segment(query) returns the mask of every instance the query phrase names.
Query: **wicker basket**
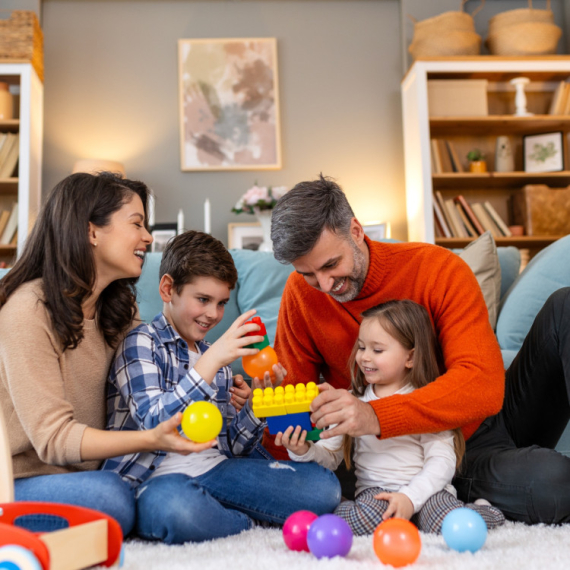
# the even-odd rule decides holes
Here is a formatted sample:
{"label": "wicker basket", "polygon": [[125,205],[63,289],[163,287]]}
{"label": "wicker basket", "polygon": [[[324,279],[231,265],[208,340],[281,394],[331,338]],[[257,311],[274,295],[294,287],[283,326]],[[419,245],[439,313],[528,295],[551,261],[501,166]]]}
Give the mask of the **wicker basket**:
{"label": "wicker basket", "polygon": [[43,35],[37,18],[35,13],[31,11],[20,11],[16,10],[11,12],[10,18],[6,20],[0,20],[0,58],[6,59],[30,61],[37,73],[39,78],[43,81],[44,72],[43,59]]}
{"label": "wicker basket", "polygon": [[532,0],[528,0],[529,4],[529,8],[518,9],[502,12],[490,18],[488,31],[489,35],[498,32],[500,28],[523,22],[529,22],[554,23],[554,15],[550,7],[550,0],[547,0],[546,9],[534,9],[532,5]]}
{"label": "wicker basket", "polygon": [[513,56],[546,55],[556,53],[557,45],[562,33],[562,29],[552,23],[538,22],[522,22],[503,27],[497,32],[489,35],[486,40],[486,44],[489,50],[492,55]]}
{"label": "wicker basket", "polygon": [[[481,45],[481,37],[475,33],[475,28],[473,17],[483,6],[485,0],[482,0],[482,4],[474,11],[472,15],[462,11],[449,11],[418,22],[412,16],[407,15],[414,23],[414,33],[413,40],[408,50],[415,59],[431,57],[461,55],[479,55]],[[462,0],[462,8],[466,1]]]}

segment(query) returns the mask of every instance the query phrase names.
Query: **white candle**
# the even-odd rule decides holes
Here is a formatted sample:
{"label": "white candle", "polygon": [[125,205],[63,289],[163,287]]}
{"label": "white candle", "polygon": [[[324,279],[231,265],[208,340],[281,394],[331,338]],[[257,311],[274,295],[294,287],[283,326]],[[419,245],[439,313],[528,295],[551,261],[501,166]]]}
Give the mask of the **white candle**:
{"label": "white candle", "polygon": [[148,223],[149,227],[151,227],[155,225],[155,199],[154,195],[150,194],[148,200]]}
{"label": "white candle", "polygon": [[182,209],[181,208],[178,212],[177,221],[177,234],[179,235],[183,233],[184,231],[184,214]]}
{"label": "white candle", "polygon": [[209,199],[206,199],[204,205],[204,229],[205,233],[211,233],[211,214],[210,203]]}

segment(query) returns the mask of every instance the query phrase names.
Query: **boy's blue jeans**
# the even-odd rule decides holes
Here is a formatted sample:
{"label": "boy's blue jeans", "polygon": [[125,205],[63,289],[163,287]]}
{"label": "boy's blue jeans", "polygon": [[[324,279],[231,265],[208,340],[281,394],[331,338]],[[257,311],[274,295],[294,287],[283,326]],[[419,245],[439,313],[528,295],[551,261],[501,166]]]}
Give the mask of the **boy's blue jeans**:
{"label": "boy's blue jeans", "polygon": [[[89,471],[64,474],[46,475],[15,480],[15,501],[37,501],[63,503],[85,507],[100,511],[116,519],[119,523],[125,537],[132,530],[135,520],[135,505],[134,490],[115,473],[110,471]],[[18,524],[31,531],[46,532],[64,528],[62,518],[42,515],[22,519]]]}
{"label": "boy's blue jeans", "polygon": [[231,458],[225,460],[203,475],[193,478],[180,474],[158,476],[142,484],[137,491],[137,509],[136,532],[140,537],[151,540],[160,540],[170,544],[189,541],[198,542],[232,535],[251,528],[255,525],[254,520],[282,524],[289,515],[298,510],[309,510],[319,515],[332,512],[340,502],[341,494],[339,481],[332,472],[314,463],[296,463],[289,461],[269,461],[265,459],[241,459]]}

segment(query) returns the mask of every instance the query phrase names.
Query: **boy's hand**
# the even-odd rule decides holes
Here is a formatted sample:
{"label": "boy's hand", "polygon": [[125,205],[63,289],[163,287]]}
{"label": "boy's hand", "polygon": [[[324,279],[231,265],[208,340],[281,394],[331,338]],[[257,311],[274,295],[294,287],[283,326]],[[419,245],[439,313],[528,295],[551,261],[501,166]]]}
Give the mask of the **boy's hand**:
{"label": "boy's hand", "polygon": [[301,426],[289,426],[284,433],[280,432],[276,435],[275,442],[276,446],[283,446],[296,455],[301,456],[306,454],[309,450],[309,444],[305,442],[307,431],[305,430],[301,430]]}
{"label": "boy's hand", "polygon": [[273,365],[272,369],[275,377],[275,380],[272,382],[269,372],[265,372],[264,377],[261,381],[256,377],[252,379],[252,385],[253,389],[259,388],[263,389],[267,387],[276,387],[282,384],[287,374],[286,370],[281,363]]}
{"label": "boy's hand", "polygon": [[152,435],[152,447],[147,451],[161,451],[178,453],[185,456],[194,453],[200,452],[213,447],[218,444],[215,439],[204,443],[198,443],[191,441],[180,435],[176,428],[181,424],[182,413],[178,412],[175,416],[161,423],[150,431]]}
{"label": "boy's hand", "polygon": [[232,393],[230,401],[235,408],[239,412],[243,407],[249,398],[250,399],[252,395],[252,390],[243,378],[243,375],[235,375],[233,378],[233,385],[230,389],[231,394]]}
{"label": "boy's hand", "polygon": [[217,372],[221,367],[226,366],[238,358],[245,356],[258,354],[259,350],[255,348],[244,348],[245,346],[263,341],[264,337],[259,335],[253,336],[243,336],[249,332],[260,331],[259,325],[253,323],[245,324],[256,312],[254,308],[236,319],[225,333],[215,342],[211,346],[199,359],[194,368],[206,382],[211,383]]}
{"label": "boy's hand", "polygon": [[384,500],[388,502],[389,506],[383,515],[383,519],[386,520],[392,517],[402,518],[410,520],[414,513],[414,505],[408,496],[403,493],[396,493],[383,492],[374,496],[375,499]]}

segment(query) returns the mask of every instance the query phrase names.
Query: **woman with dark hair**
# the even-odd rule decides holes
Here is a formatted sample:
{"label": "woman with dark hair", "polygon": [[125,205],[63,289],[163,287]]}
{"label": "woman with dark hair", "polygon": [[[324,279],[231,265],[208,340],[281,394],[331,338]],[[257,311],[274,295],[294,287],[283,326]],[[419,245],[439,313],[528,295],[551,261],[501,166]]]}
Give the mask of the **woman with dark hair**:
{"label": "woman with dark hair", "polygon": [[120,523],[125,535],[133,528],[136,505],[132,491],[115,473],[96,470],[103,459],[136,452],[162,450],[186,454],[211,447],[212,443],[196,444],[181,437],[175,429],[180,424],[180,414],[148,431],[105,431],[105,385],[114,351],[127,332],[138,323],[135,284],[141,273],[146,247],[152,240],[146,225],[147,202],[150,191],[142,182],[125,179],[109,173],[94,175],[79,173],[63,179],[50,193],[21,255],[10,272],[0,282],[0,404],[7,423],[14,470],[16,500],[53,501],[93,508],[111,515]]}

